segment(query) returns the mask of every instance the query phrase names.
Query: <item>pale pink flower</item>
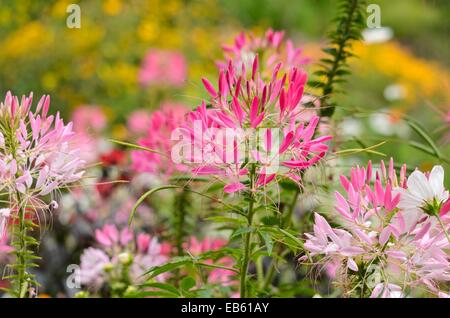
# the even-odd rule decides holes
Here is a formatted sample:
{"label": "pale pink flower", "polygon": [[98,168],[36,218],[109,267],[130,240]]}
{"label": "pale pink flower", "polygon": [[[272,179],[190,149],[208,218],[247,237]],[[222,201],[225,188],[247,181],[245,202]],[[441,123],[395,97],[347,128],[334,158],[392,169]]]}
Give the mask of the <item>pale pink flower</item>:
{"label": "pale pink flower", "polygon": [[77,106],[72,114],[72,118],[73,126],[74,130],[81,133],[82,132],[89,134],[93,133],[97,134],[102,132],[106,128],[107,122],[107,118],[104,112],[101,107],[92,105],[80,105],[82,106]]}
{"label": "pale pink flower", "polygon": [[97,291],[102,286],[106,278],[105,275],[105,266],[109,265],[111,261],[108,255],[102,250],[90,247],[83,251],[80,261],[80,268],[78,272],[80,279],[81,284],[85,285],[90,286]]}
{"label": "pale pink flower", "polygon": [[[96,240],[99,244],[99,248],[88,247],[81,256],[80,272],[83,284],[97,290],[105,284],[112,281],[124,280],[124,276],[134,284],[141,282],[145,277],[142,275],[151,268],[155,266],[160,266],[166,263],[169,259],[163,248],[163,245],[159,243],[157,238],[143,233],[140,233],[136,236],[125,227],[119,231],[115,225],[106,224],[102,229],[97,229],[95,233]],[[163,282],[167,278],[167,274],[157,275],[156,280]]]}
{"label": "pale pink flower", "polygon": [[[160,266],[167,262],[168,258],[163,252],[162,245],[158,241],[157,237],[152,237],[146,234],[140,233],[137,237],[137,252],[134,258],[133,264],[131,269],[131,273],[135,281],[138,281],[142,279],[142,275],[151,268],[155,266]],[[160,281],[164,281],[167,277],[167,275],[159,275],[155,278]]]}
{"label": "pale pink flower", "polygon": [[67,185],[80,180],[84,173],[84,162],[80,157],[79,150],[74,147],[73,142],[75,135],[72,129],[73,123],[65,124],[58,113],[54,115],[49,115],[50,97],[46,95],[42,97],[33,111],[32,108],[32,94],[28,97],[23,96],[20,101],[8,91],[5,98],[4,102],[0,103],[0,122],[2,129],[0,140],[0,193],[9,195],[12,212],[17,206],[16,194],[20,192],[26,203],[31,204],[37,209],[44,209],[50,207],[41,200],[48,195]]}
{"label": "pale pink flower", "polygon": [[125,227],[119,232],[116,226],[111,224],[107,224],[101,229],[97,229],[95,232],[96,241],[106,247],[110,247],[115,246],[118,244],[122,246],[126,246],[128,244],[133,240],[133,234]]}
{"label": "pale pink flower", "polygon": [[407,218],[406,222],[410,225],[414,225],[419,219],[424,212],[432,216],[439,214],[441,209],[447,201],[450,193],[444,188],[444,170],[442,166],[434,166],[429,174],[425,174],[418,170],[414,171],[408,178],[406,188],[398,188],[397,192],[401,194],[401,199],[398,206],[403,210],[406,218]]}
{"label": "pale pink flower", "polygon": [[139,82],[145,86],[171,86],[178,87],[185,84],[187,73],[187,67],[185,57],[179,52],[153,49],[148,52],[143,61],[139,74]]}
{"label": "pale pink flower", "polygon": [[133,134],[138,135],[143,135],[147,133],[149,128],[151,125],[152,117],[150,112],[146,110],[142,109],[134,111],[128,118],[127,123],[128,130],[129,129]]}
{"label": "pale pink flower", "polygon": [[8,258],[8,254],[14,250],[14,247],[10,246],[8,243],[9,239],[7,233],[7,224],[10,213],[7,209],[0,209],[0,262],[4,261]]}
{"label": "pale pink flower", "polygon": [[76,108],[72,115],[72,120],[74,129],[76,135],[71,143],[78,149],[83,160],[89,163],[94,163],[99,160],[100,155],[104,150],[103,139],[102,135],[106,129],[107,123],[107,117],[100,106],[83,105]]}
{"label": "pale pink flower", "polygon": [[4,208],[0,209],[0,239],[6,236],[7,232],[7,228],[9,219],[11,214],[11,210],[8,208]]}
{"label": "pale pink flower", "polygon": [[402,289],[400,286],[393,284],[386,284],[380,283],[375,286],[375,287],[370,297],[373,298],[403,298],[404,296],[402,293]]}
{"label": "pale pink flower", "polygon": [[[400,205],[407,190],[419,196],[425,192],[431,197],[436,193],[446,192],[442,188],[439,169],[434,170],[433,175],[429,174],[429,179],[419,177],[426,185],[420,183],[421,190],[417,191],[418,183],[412,182],[417,176],[417,171],[412,174],[413,179],[406,178],[406,165],[402,166],[399,177],[395,171],[392,158],[387,169],[382,161],[379,171],[374,172],[370,161],[367,168],[356,167],[352,169],[350,178],[341,175],[340,180],[345,192],[335,192],[336,203],[335,210],[329,215],[343,227],[333,229],[325,218],[315,213],[314,233],[307,233],[304,246],[308,254],[300,259],[305,262],[308,258],[320,258],[319,262],[326,265],[331,263],[340,265],[336,272],[335,280],[347,290],[354,291],[352,284],[361,283],[360,279],[363,271],[366,284],[365,290],[375,297],[404,297],[407,290],[424,289],[437,295],[441,292],[440,284],[450,281],[450,270],[448,249],[450,245],[441,226],[436,218],[432,218],[417,206],[417,216],[412,222],[409,216],[412,204]],[[450,222],[443,220],[447,231],[450,227]]]}

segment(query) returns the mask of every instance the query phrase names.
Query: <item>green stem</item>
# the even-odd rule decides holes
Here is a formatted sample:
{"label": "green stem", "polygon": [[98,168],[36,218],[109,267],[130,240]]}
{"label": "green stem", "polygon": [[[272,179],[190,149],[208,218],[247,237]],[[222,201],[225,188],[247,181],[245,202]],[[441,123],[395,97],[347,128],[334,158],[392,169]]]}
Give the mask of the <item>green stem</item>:
{"label": "green stem", "polygon": [[27,284],[26,280],[27,274],[27,262],[26,258],[27,248],[27,243],[26,239],[27,235],[26,219],[25,216],[26,212],[22,205],[21,197],[19,193],[17,193],[17,200],[19,212],[18,217],[18,246],[16,247],[17,265],[17,275],[15,284],[16,288],[16,295],[20,298],[25,298],[27,293]]}
{"label": "green stem", "polygon": [[[291,225],[293,212],[294,212],[300,191],[301,190],[297,189],[293,197],[293,199],[289,207],[289,209],[285,216],[282,220],[281,224],[282,228],[287,228]],[[263,287],[263,289],[267,289],[271,283],[272,283],[275,272],[276,264],[277,262],[275,258],[273,257],[270,264],[267,272],[265,281]],[[274,255],[279,255],[282,251],[282,246],[279,244],[277,244],[274,250]]]}
{"label": "green stem", "polygon": [[445,227],[445,226],[440,217],[438,213],[435,213],[435,215],[440,225],[441,226],[444,233],[449,243],[450,243],[450,238],[448,232]]}
{"label": "green stem", "polygon": [[[245,234],[243,248],[244,252],[242,262],[240,280],[240,297],[244,298],[248,296],[247,291],[247,275],[250,259],[250,251],[252,235],[252,231],[251,230],[246,233]],[[250,179],[250,195],[247,216],[247,222],[249,227],[251,228],[253,222],[254,210],[253,208],[254,206],[253,181],[255,173],[255,166],[253,165],[250,171],[249,177]]]}
{"label": "green stem", "polygon": [[335,78],[340,66],[344,63],[346,59],[345,50],[350,40],[349,34],[351,29],[354,24],[354,16],[357,10],[358,6],[358,0],[348,0],[351,4],[348,12],[344,19],[340,21],[338,32],[340,32],[339,36],[339,40],[337,44],[336,53],[333,57],[333,62],[330,70],[326,74],[326,79],[322,91],[322,103],[326,108],[320,109],[321,116],[326,117],[332,117],[336,108],[332,105],[328,105],[327,101],[333,92],[335,83]]}
{"label": "green stem", "polygon": [[184,234],[185,219],[186,197],[187,192],[186,192],[183,187],[182,191],[175,200],[175,209],[174,214],[175,218],[176,234],[175,242],[178,256],[182,256],[184,254],[183,250]]}
{"label": "green stem", "polygon": [[[188,203],[188,197],[189,186],[181,188],[180,193],[176,193],[175,196],[174,209],[173,213],[175,229],[175,244],[177,256],[181,256],[184,255],[183,245],[186,231],[185,227],[186,223],[186,210]],[[176,276],[176,285],[178,286],[181,276],[181,269],[177,269],[175,276]]]}

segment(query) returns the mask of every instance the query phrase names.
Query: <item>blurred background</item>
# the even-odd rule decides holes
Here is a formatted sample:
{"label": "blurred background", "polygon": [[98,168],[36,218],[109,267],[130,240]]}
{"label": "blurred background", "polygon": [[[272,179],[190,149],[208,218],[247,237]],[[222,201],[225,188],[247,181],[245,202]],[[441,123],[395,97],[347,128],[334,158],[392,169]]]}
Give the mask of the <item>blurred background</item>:
{"label": "blurred background", "polygon": [[[128,115],[138,108],[155,109],[162,100],[180,101],[192,109],[205,94],[200,84],[200,76],[215,76],[215,61],[221,58],[221,44],[232,42],[235,35],[244,30],[262,33],[268,28],[285,31],[314,63],[321,57],[320,49],[325,44],[327,31],[334,26],[331,21],[336,10],[336,1],[324,0],[263,0],[259,1],[245,0],[115,0],[77,1],[81,8],[81,29],[66,28],[67,8],[71,1],[2,0],[0,8],[0,94],[10,89],[17,95],[33,91],[36,95],[51,94],[53,108],[61,111],[66,118],[80,105],[97,105],[107,114],[109,131],[118,139],[126,134],[124,124]],[[412,165],[427,164],[433,159],[402,141],[418,138],[401,119],[405,115],[417,118],[438,143],[448,142],[450,98],[449,83],[450,51],[449,45],[450,25],[450,3],[445,0],[374,1],[381,6],[381,26],[389,28],[387,33],[378,40],[368,40],[366,44],[356,45],[355,52],[359,57],[351,62],[354,72],[345,88],[347,95],[340,96],[338,118],[345,117],[342,128],[345,134],[362,139],[365,134],[374,139],[374,133],[389,141],[382,150],[395,158],[397,162],[406,161]],[[175,65],[171,82],[143,80],[139,73],[145,67],[145,57],[153,52],[155,60],[160,56],[169,56],[164,63]],[[371,114],[375,110],[383,113]]]}
{"label": "blurred background", "polygon": [[[312,62],[304,67],[311,73],[314,69],[314,63],[324,56],[321,50],[327,43],[326,35],[334,26],[332,20],[336,12],[336,0],[117,0],[75,1],[81,7],[81,29],[70,29],[66,26],[67,8],[74,0],[0,0],[0,96],[10,90],[16,95],[32,93],[36,96],[51,94],[53,111],[59,110],[68,121],[71,117],[80,130],[88,128],[90,134],[135,142],[140,129],[145,131],[145,114],[166,104],[195,108],[206,94],[200,80],[206,76],[215,83],[217,61],[223,59],[222,44],[233,42],[235,36],[245,30],[261,35],[269,28],[284,31]],[[355,44],[354,50],[357,57],[351,60],[352,73],[342,88],[345,94],[336,95],[337,105],[335,132],[337,149],[362,148],[386,142],[375,149],[398,163],[406,162],[410,168],[430,169],[436,163],[444,164],[447,171],[450,151],[450,0],[378,0],[370,2],[381,5],[381,29],[378,33],[365,32],[364,42]],[[47,237],[41,253],[46,257],[59,255],[42,266],[41,280],[48,280],[45,291],[54,297],[62,292],[65,273],[59,269],[62,264],[78,263],[80,250],[91,243],[95,220],[106,223],[98,214],[106,215],[111,219],[111,207],[117,210],[114,223],[124,223],[135,198],[122,188],[123,194],[111,196],[112,186],[103,186],[94,193],[85,190],[63,197],[62,205],[73,214],[62,214],[52,234]],[[114,151],[102,141],[91,161],[102,161],[105,167],[97,173],[99,179],[115,180],[126,177],[124,153]],[[379,154],[363,153],[343,158],[341,162],[344,168],[358,162],[365,164],[369,158],[378,161],[384,157]],[[73,211],[83,211],[83,223],[78,221],[76,230],[69,225],[75,224]],[[450,176],[447,172],[445,184],[450,185]]]}

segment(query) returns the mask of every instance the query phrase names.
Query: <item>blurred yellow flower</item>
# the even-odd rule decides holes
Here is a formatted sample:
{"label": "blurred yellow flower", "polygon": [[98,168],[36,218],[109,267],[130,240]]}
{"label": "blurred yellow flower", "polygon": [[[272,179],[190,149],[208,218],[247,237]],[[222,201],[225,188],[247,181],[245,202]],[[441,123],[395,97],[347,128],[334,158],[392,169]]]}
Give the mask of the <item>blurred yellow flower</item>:
{"label": "blurred yellow flower", "polygon": [[7,38],[0,43],[1,50],[0,51],[0,58],[5,59],[27,56],[33,58],[40,51],[46,51],[48,47],[52,45],[54,38],[52,31],[46,28],[39,22],[30,22],[9,35]]}
{"label": "blurred yellow flower", "polygon": [[112,127],[112,138],[115,139],[119,140],[123,140],[127,137],[128,131],[128,130],[125,125],[121,124],[117,124]]}
{"label": "blurred yellow flower", "polygon": [[51,15],[57,18],[60,18],[67,17],[67,13],[66,11],[68,6],[74,2],[71,0],[59,0],[52,6],[51,11]]}
{"label": "blurred yellow flower", "polygon": [[58,84],[58,80],[57,75],[51,72],[48,72],[44,74],[42,78],[42,85],[45,90],[50,91],[54,90],[57,86]]}
{"label": "blurred yellow flower", "polygon": [[121,0],[104,0],[103,3],[102,9],[107,15],[114,16],[118,15],[121,12],[122,8],[123,5]]}
{"label": "blurred yellow flower", "polygon": [[159,33],[159,29],[158,24],[155,20],[151,19],[149,19],[144,21],[138,26],[137,32],[139,39],[145,42],[150,42],[154,40],[158,37]]}
{"label": "blurred yellow flower", "polygon": [[407,94],[406,98],[411,102],[420,97],[444,96],[450,97],[448,90],[450,77],[448,72],[441,66],[435,63],[421,59],[416,57],[399,44],[395,42],[385,42],[387,43],[367,45],[359,43],[355,44],[355,53],[359,58],[354,59],[354,63],[358,69],[366,74],[376,71],[390,78],[394,81],[404,86]]}

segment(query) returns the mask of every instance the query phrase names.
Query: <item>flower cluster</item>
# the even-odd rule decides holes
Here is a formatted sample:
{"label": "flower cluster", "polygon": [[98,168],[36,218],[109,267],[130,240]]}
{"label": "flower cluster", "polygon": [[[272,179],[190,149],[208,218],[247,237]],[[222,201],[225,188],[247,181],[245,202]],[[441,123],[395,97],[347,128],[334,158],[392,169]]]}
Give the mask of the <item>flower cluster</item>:
{"label": "flower cluster", "polygon": [[105,151],[106,146],[102,136],[108,124],[106,114],[99,106],[89,105],[83,105],[76,108],[72,115],[73,128],[77,135],[74,141],[78,148],[83,159],[88,163],[95,163],[103,151]]}
{"label": "flower cluster", "polygon": [[139,73],[139,81],[142,85],[147,86],[153,85],[160,86],[171,86],[178,87],[183,85],[186,79],[187,73],[187,68],[185,59],[182,53],[162,50],[151,50],[146,54]]}
{"label": "flower cluster", "polygon": [[[26,204],[30,205],[37,209],[45,209],[50,206],[42,200],[44,197],[69,184],[80,180],[84,173],[84,162],[80,157],[79,150],[72,144],[76,134],[72,131],[72,123],[64,124],[58,112],[56,116],[48,114],[50,103],[50,96],[43,96],[34,111],[31,108],[33,95],[19,99],[8,92],[0,107],[0,192],[8,196],[10,205],[8,209],[11,214]],[[9,213],[3,212],[1,218],[8,217]],[[54,201],[49,205],[54,208],[58,204]]]}
{"label": "flower cluster", "polygon": [[[131,285],[137,283],[142,279],[142,275],[151,267],[161,265],[167,262],[169,249],[158,242],[158,238],[140,232],[136,237],[126,227],[119,231],[116,226],[108,224],[101,229],[97,229],[95,233],[96,240],[99,246],[98,248],[90,247],[85,250],[81,256],[81,260],[80,269],[78,273],[82,284],[97,292],[104,284],[109,284],[113,290],[118,285],[122,290]],[[165,280],[165,275],[160,275],[156,278],[160,280]]]}
{"label": "flower cluster", "polygon": [[132,169],[137,172],[145,172],[158,175],[169,176],[178,171],[186,171],[185,165],[173,163],[170,157],[172,146],[171,137],[172,131],[178,127],[183,122],[188,111],[183,104],[163,103],[158,111],[153,112],[148,120],[150,124],[147,126],[145,136],[138,141],[139,145],[154,151],[152,152],[140,150],[136,150],[131,153],[132,165]]}
{"label": "flower cluster", "polygon": [[435,166],[428,175],[416,170],[407,178],[405,165],[403,165],[398,178],[392,159],[387,170],[381,161],[381,169],[374,174],[370,161],[367,168],[352,168],[350,180],[342,175],[340,179],[346,194],[335,193],[336,201],[335,212],[332,216],[341,224],[342,228],[332,227],[325,218],[315,213],[314,233],[306,234],[307,238],[304,246],[308,254],[300,259],[305,262],[310,258],[322,257],[322,263],[335,265],[335,278],[348,296],[395,297],[403,297],[422,288],[441,296],[449,295],[440,288],[442,283],[450,280],[449,254],[450,242],[447,234],[450,228],[448,191],[443,188],[444,172],[441,166]]}
{"label": "flower cluster", "polygon": [[285,31],[275,31],[270,29],[261,37],[255,36],[254,34],[241,32],[234,40],[233,45],[223,45],[223,49],[226,62],[218,62],[219,68],[226,69],[227,65],[230,60],[234,61],[236,68],[241,69],[244,65],[248,71],[250,68],[256,55],[263,57],[262,66],[264,70],[268,70],[269,73],[263,75],[271,75],[270,72],[280,61],[288,71],[291,67],[299,67],[310,62],[309,58],[302,56],[302,49],[296,48],[290,39],[285,40]]}
{"label": "flower cluster", "polygon": [[274,180],[277,175],[286,176],[296,181],[300,180],[300,171],[317,163],[329,149],[325,142],[332,136],[315,137],[316,128],[320,118],[316,116],[305,118],[303,114],[305,107],[301,104],[307,76],[305,72],[294,67],[286,74],[281,71],[282,63],[276,65],[269,81],[264,81],[260,75],[258,55],[254,57],[250,73],[247,71],[246,64],[242,64],[241,72],[237,72],[233,61],[229,62],[226,69],[220,71],[217,90],[206,78],[201,79],[210,96],[209,107],[204,102],[194,111],[189,114],[188,121],[179,131],[184,143],[182,161],[196,165],[194,172],[198,174],[212,174],[224,176],[230,179],[225,189],[227,193],[241,190],[246,187],[240,180],[242,176],[247,175],[252,164],[256,164],[257,186],[264,186]]}

